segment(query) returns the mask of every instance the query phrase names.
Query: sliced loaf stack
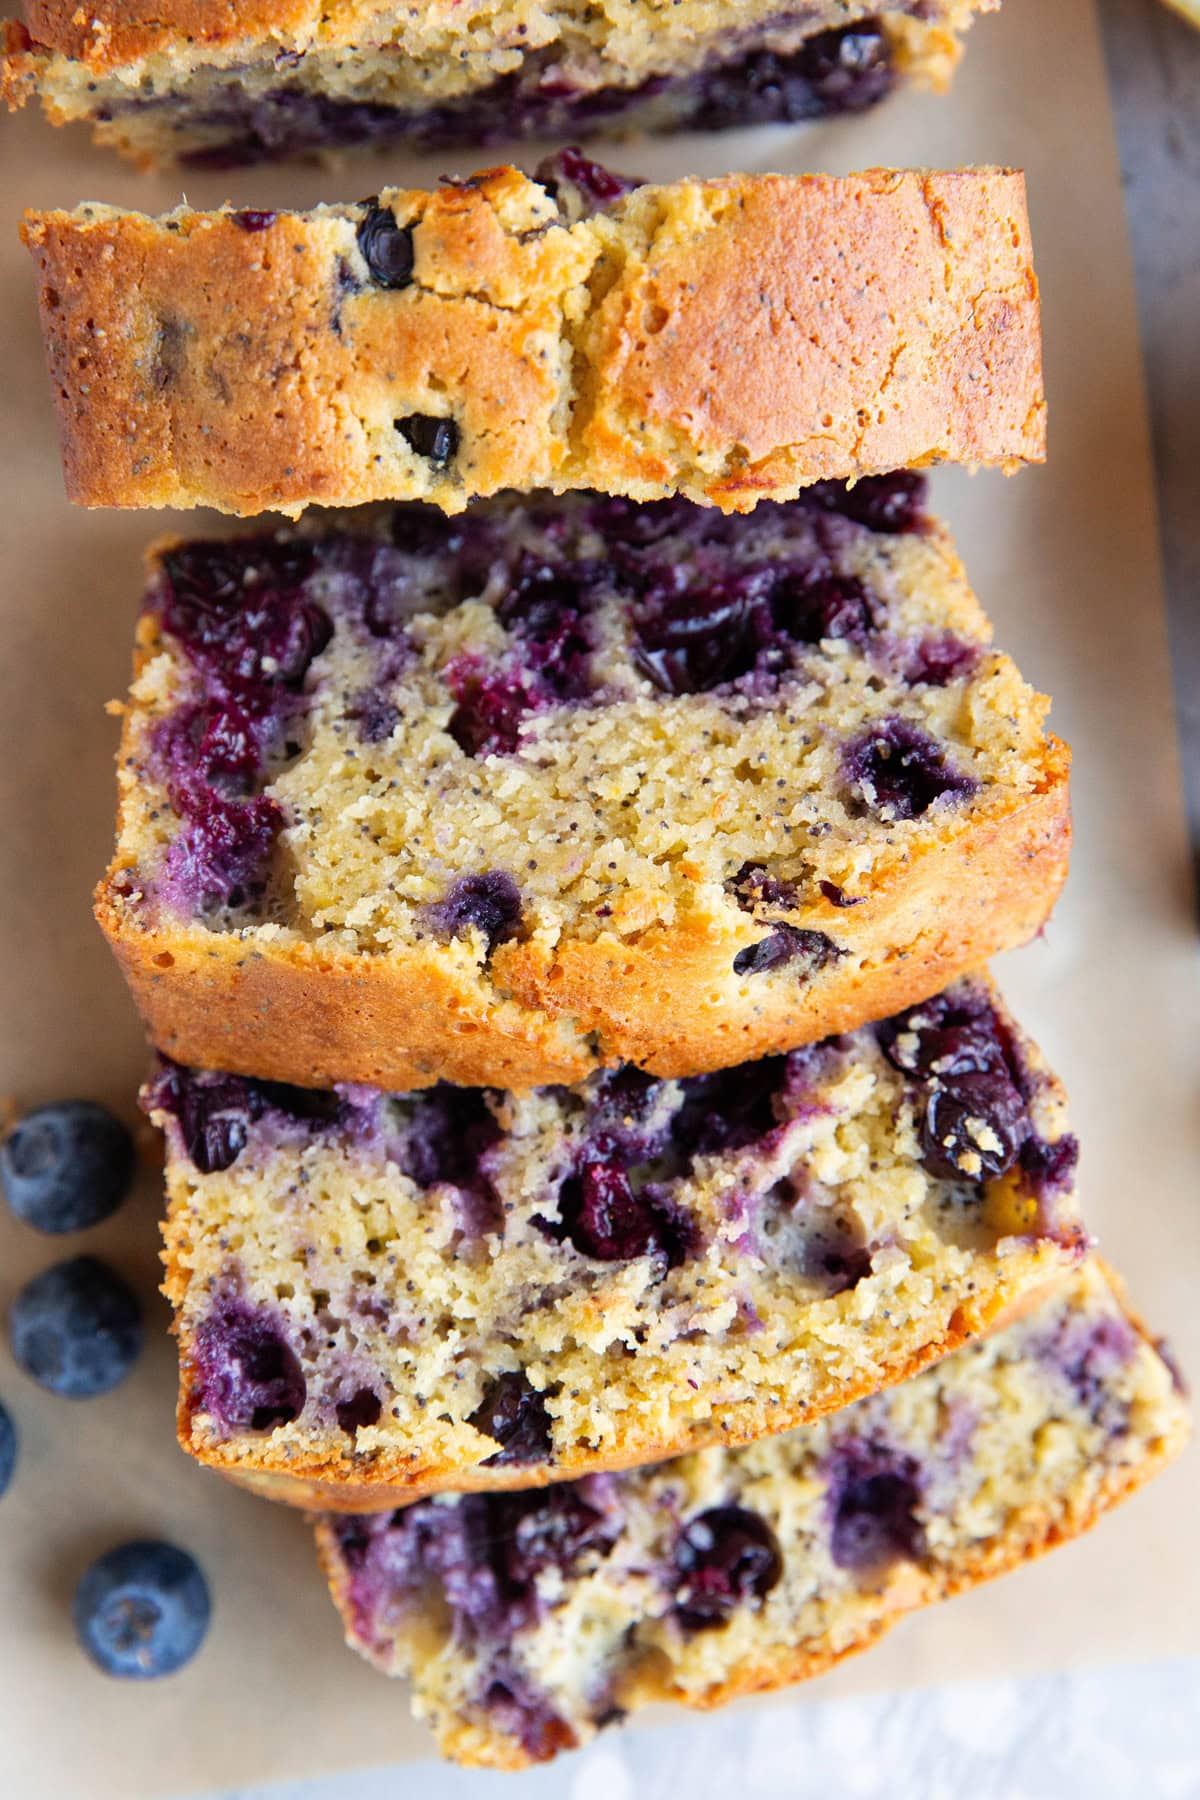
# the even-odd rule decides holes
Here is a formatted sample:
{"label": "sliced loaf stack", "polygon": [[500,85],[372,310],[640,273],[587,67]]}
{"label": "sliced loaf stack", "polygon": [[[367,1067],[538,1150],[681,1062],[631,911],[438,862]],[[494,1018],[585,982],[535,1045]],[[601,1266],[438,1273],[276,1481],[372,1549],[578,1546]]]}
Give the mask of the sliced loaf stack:
{"label": "sliced loaf stack", "polygon": [[[1088,1249],[1061,1089],[981,971],[1046,924],[1067,870],[1068,753],[983,615],[916,470],[943,459],[1011,467],[1044,451],[1037,298],[1020,177],[1002,170],[756,178],[637,187],[569,154],[530,179],[512,170],[303,214],[181,211],[157,221],[96,206],[28,218],[70,492],[81,504],[304,511],[299,523],[155,547],[121,737],[119,841],[96,906],[160,1058],[143,1098],[167,1140],[167,1279],[181,1355],[180,1439],[191,1454],[271,1497],[321,1510],[320,1552],[352,1643],[388,1672],[408,1674],[448,1756],[523,1767],[656,1697],[702,1705],[811,1674],[872,1641],[902,1611],[975,1583],[1079,1531],[1173,1455],[1187,1428],[1173,1374]],[[195,58],[174,70],[162,129],[203,150]],[[21,52],[55,96],[89,46],[50,38]]]}

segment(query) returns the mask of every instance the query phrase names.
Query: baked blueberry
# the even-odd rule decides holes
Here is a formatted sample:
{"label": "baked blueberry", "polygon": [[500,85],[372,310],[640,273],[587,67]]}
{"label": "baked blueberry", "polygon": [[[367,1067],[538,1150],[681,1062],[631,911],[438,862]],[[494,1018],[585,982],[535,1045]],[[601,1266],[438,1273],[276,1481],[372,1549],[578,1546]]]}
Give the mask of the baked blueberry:
{"label": "baked blueberry", "polygon": [[675,1614],[684,1629],[694,1632],[721,1626],[738,1607],[764,1598],[780,1580],[784,1563],[777,1538],[765,1519],[747,1508],[732,1505],[709,1509],[688,1522],[681,1533],[676,1553]]}
{"label": "baked blueberry", "polygon": [[533,1387],[522,1371],[509,1371],[494,1379],[489,1385],[479,1406],[466,1422],[499,1443],[502,1448],[485,1460],[484,1466],[520,1465],[544,1460],[551,1454],[552,1426],[543,1395]]}
{"label": "baked blueberry", "polygon": [[375,285],[388,289],[402,289],[412,282],[415,259],[412,226],[400,227],[392,211],[372,201],[367,203],[368,209],[357,230],[357,241]]}
{"label": "baked blueberry", "polygon": [[184,1550],[163,1541],[147,1540],[126,1543],[102,1555],[85,1571],[76,1590],[72,1611],[77,1638],[94,1664],[106,1674],[136,1680],[153,1679],[176,1672],[192,1660],[202,1644],[210,1623],[211,1603],[208,1585],[196,1560]]}
{"label": "baked blueberry", "polygon": [[17,1438],[16,1429],[10,1414],[5,1406],[0,1401],[0,1497],[4,1494],[11,1482],[17,1459]]}
{"label": "baked blueberry", "polygon": [[0,1144],[0,1174],[8,1203],[18,1218],[42,1232],[57,1234],[86,1229],[111,1215],[129,1192],[134,1170],[134,1144],[129,1130],[107,1108],[90,1101],[72,1100],[45,1105],[26,1115]]}
{"label": "baked blueberry", "polygon": [[491,870],[459,878],[441,901],[427,908],[426,915],[435,929],[451,938],[463,937],[471,928],[482,932],[489,952],[516,932],[521,914],[521,893],[511,876],[503,871]]}
{"label": "baked blueberry", "polygon": [[143,1333],[140,1304],[126,1282],[100,1260],[85,1256],[60,1263],[32,1279],[18,1293],[9,1312],[10,1343],[16,1361],[34,1380],[54,1393],[67,1398],[89,1398],[108,1392],[126,1378],[141,1350]]}
{"label": "baked blueberry", "polygon": [[276,222],[278,215],[276,211],[266,210],[243,209],[233,212],[231,216],[234,223],[245,232],[252,234],[267,230]]}
{"label": "baked blueberry", "polygon": [[563,1185],[559,1195],[560,1225],[541,1222],[547,1236],[568,1241],[584,1256],[604,1262],[626,1260],[649,1254],[664,1255],[668,1268],[679,1267],[695,1243],[695,1225],[679,1208],[649,1191],[635,1193],[620,1160],[587,1160]]}
{"label": "baked blueberry", "polygon": [[896,716],[884,721],[847,748],[844,765],[848,780],[861,799],[875,811],[896,820],[910,820],[921,816],[938,801],[966,798],[976,791],[976,782],[950,762],[946,749],[918,727]]}
{"label": "baked blueberry", "polygon": [[379,1397],[373,1390],[364,1387],[359,1389],[347,1400],[338,1403],[335,1410],[338,1423],[343,1431],[352,1436],[361,1428],[368,1428],[377,1424],[382,1412],[382,1403]]}
{"label": "baked blueberry", "polygon": [[837,1567],[858,1573],[871,1573],[901,1559],[915,1560],[923,1552],[924,1532],[916,1514],[921,1495],[912,1461],[874,1445],[854,1445],[841,1452],[831,1469],[829,1488],[830,1516],[830,1554]]}
{"label": "baked blueberry", "polygon": [[266,1309],[229,1296],[209,1316],[196,1332],[193,1380],[196,1409],[209,1413],[226,1430],[266,1431],[295,1420],[306,1404],[307,1386],[300,1362],[286,1337],[282,1320]]}
{"label": "baked blueberry", "polygon": [[414,450],[437,468],[445,468],[450,464],[457,450],[459,442],[459,428],[453,419],[421,414],[415,414],[395,420],[396,428]]}
{"label": "baked blueberry", "polygon": [[824,932],[778,924],[766,937],[736,954],[733,963],[734,972],[739,975],[764,973],[793,964],[803,964],[805,974],[814,974],[844,954]]}

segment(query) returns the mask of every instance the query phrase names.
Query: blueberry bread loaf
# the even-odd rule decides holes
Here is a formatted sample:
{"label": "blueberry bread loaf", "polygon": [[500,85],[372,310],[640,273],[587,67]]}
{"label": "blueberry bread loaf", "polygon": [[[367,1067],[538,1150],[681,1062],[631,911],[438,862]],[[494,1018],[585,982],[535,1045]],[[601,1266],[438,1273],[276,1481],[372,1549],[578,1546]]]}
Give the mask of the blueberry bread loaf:
{"label": "blueberry bread loaf", "polygon": [[709,1449],[655,1467],[561,1483],[540,1492],[427,1500],[389,1515],[325,1517],[318,1525],[318,1547],[351,1644],[386,1673],[412,1677],[415,1710],[431,1723],[442,1753],[462,1763],[519,1769],[589,1740],[597,1729],[652,1701],[670,1700],[701,1709],[821,1673],[847,1654],[870,1647],[902,1614],[993,1577],[1082,1532],[1176,1455],[1189,1431],[1186,1407],[1169,1367],[1099,1267],[1090,1262],[1026,1317],[889,1392],[865,1399],[830,1419],[741,1449]]}
{"label": "blueberry bread loaf", "polygon": [[869,106],[888,92],[897,72],[942,87],[959,53],[959,35],[982,0],[905,0],[874,13],[860,0],[683,0],[642,0],[585,9],[556,0],[480,0],[465,23],[455,0],[429,0],[419,8],[366,0],[333,8],[310,0],[267,0],[234,6],[227,0],[165,0],[132,6],[103,0],[80,9],[73,0],[25,0],[25,22],[9,25],[2,83],[10,108],[37,97],[54,123],[88,122],[98,138],[145,163],[172,161],[211,167],[359,144],[429,149],[608,131],[702,129],[804,119]]}
{"label": "blueberry bread loaf", "polygon": [[323,1092],[165,1066],[143,1099],[167,1137],[166,1292],[174,1309],[181,1361],[180,1437],[191,1454],[286,1501],[369,1510],[441,1490],[522,1487],[780,1431],[904,1377],[983,1330],[1075,1264],[1085,1244],[1072,1193],[1076,1142],[1065,1130],[1063,1095],[986,984],[975,979],[881,1025],[717,1074],[663,1083],[630,1069],[524,1095],[443,1087],[392,1097],[358,1086]]}
{"label": "blueberry bread loaf", "polygon": [[167,547],[154,564],[120,750],[120,837],[97,909],[158,1047],[182,1062],[322,1087],[344,1080],[403,1090],[438,1080],[513,1088],[579,1079],[594,1067],[632,1061],[662,1076],[698,1073],[797,1045],[899,1010],[1042,926],[1065,874],[1069,833],[1066,749],[1043,731],[1045,705],[999,652],[944,534],[923,514],[921,477],[897,474],[728,517],[679,500],[648,506],[584,496],[491,501],[452,521],[432,509],[401,507],[305,530]]}
{"label": "blueberry bread loaf", "polygon": [[449,511],[505,488],[595,489],[645,500],[679,492],[731,511],[790,495],[815,478],[847,478],[942,460],[1007,465],[1044,455],[1039,312],[1021,175],[998,170],[878,171],[846,177],[739,176],[632,189],[591,164],[567,181],[560,160],[541,182],[507,167],[430,192],[389,190],[372,202],[299,213],[178,211],[160,221],[99,206],[26,216],[25,235],[39,269],[42,318],[71,498],[85,505],[213,507],[240,514],[387,499],[431,499]]}

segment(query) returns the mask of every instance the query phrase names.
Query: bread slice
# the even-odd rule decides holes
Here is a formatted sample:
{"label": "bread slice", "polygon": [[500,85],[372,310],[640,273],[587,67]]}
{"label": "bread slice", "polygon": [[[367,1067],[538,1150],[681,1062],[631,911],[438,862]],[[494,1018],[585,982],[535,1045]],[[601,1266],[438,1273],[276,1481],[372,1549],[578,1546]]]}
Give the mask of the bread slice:
{"label": "bread slice", "polygon": [[143,1100],[167,1135],[166,1281],[181,1358],[180,1439],[190,1454],[278,1499],[367,1510],[446,1490],[525,1487],[785,1430],[908,1375],[985,1330],[1078,1262],[1085,1242],[1072,1193],[1075,1153],[1060,1089],[986,984],[971,980],[881,1026],[711,1076],[662,1083],[630,1070],[524,1096],[444,1087],[392,1098],[358,1086],[325,1093],[166,1066]]}
{"label": "bread slice", "polygon": [[[731,511],[794,494],[806,483],[946,460],[1008,466],[1044,455],[1044,421],[1038,307],[1021,175],[992,169],[933,172],[878,170],[847,177],[749,175],[623,190],[601,171],[569,187],[502,168],[428,192],[388,189],[375,202],[296,213],[177,211],[160,221],[99,206],[27,215],[24,233],[39,270],[41,312],[71,498],[87,506],[211,506],[239,514],[386,499],[430,499],[449,511],[505,488],[595,489],[645,500],[678,492]],[[578,215],[580,197],[608,209]]]}
{"label": "bread slice", "polygon": [[579,1079],[592,1068],[630,1060],[661,1075],[695,1074],[810,1041],[896,1011],[1042,927],[1065,875],[1069,837],[1066,748],[1044,732],[1045,705],[999,652],[944,533],[923,513],[919,476],[828,486],[734,519],[679,501],[652,507],[575,496],[489,503],[452,522],[430,509],[387,509],[290,533],[169,546],[155,558],[119,755],[121,814],[116,853],[97,910],[158,1047],[184,1063],[318,1086],[349,1080],[402,1090],[440,1079],[513,1088]]}
{"label": "bread slice", "polygon": [[655,1700],[708,1709],[745,1693],[805,1679],[877,1641],[904,1613],[994,1577],[1079,1534],[1177,1455],[1188,1434],[1187,1410],[1169,1366],[1100,1267],[1091,1262],[1025,1318],[885,1394],[865,1400],[821,1423],[744,1448],[707,1450],[652,1468],[564,1483],[538,1493],[431,1500],[389,1515],[328,1517],[317,1526],[320,1555],[351,1646],[387,1673],[412,1678],[414,1709],[430,1723],[442,1754],[464,1764],[520,1769],[589,1740],[599,1728]]}
{"label": "bread slice", "polygon": [[638,6],[581,8],[559,0],[477,0],[466,22],[454,0],[430,0],[419,8],[364,0],[341,6],[262,0],[255,5],[175,0],[135,8],[108,0],[80,9],[73,0],[32,0],[25,25],[10,24],[0,80],[10,108],[38,98],[53,123],[90,122],[98,139],[145,163],[216,167],[360,144],[432,149],[536,137],[550,141],[603,131],[710,129],[803,119],[867,107],[889,91],[897,73],[944,87],[979,0],[932,0],[873,13],[863,0],[815,0],[789,7],[778,0],[643,0]]}

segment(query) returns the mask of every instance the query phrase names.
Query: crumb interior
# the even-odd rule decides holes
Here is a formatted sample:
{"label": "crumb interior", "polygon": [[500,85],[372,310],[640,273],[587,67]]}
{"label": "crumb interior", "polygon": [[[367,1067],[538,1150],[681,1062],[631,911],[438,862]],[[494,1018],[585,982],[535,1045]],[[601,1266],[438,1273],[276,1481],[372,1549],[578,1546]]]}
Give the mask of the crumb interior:
{"label": "crumb interior", "polygon": [[1024,1320],[885,1394],[866,1399],[822,1422],[739,1450],[709,1450],[652,1468],[550,1488],[537,1495],[446,1497],[386,1516],[329,1518],[320,1529],[322,1548],[353,1644],[388,1673],[412,1676],[417,1710],[431,1722],[444,1752],[468,1762],[545,1758],[651,1698],[707,1703],[726,1689],[794,1678],[870,1638],[901,1611],[991,1573],[1084,1526],[1098,1510],[1180,1445],[1187,1431],[1185,1406],[1166,1363],[1130,1323],[1099,1270],[1089,1264]]}
{"label": "crumb interior", "polygon": [[[716,919],[748,941],[779,925],[819,926],[836,947],[853,926],[853,903],[948,833],[969,832],[1039,789],[1046,772],[1045,702],[990,643],[990,629],[946,540],[921,512],[919,478],[890,477],[849,490],[828,483],[799,499],[728,519],[680,500],[651,507],[585,497],[488,503],[451,522],[418,507],[383,510],[370,528],[179,546],[165,555],[149,597],[123,755],[118,888],[153,912],[201,919],[212,929],[377,955],[435,938],[466,965],[485,965],[501,936],[544,946],[607,935],[634,942],[649,928]],[[504,882],[513,911],[501,924],[461,903],[463,880]]]}
{"label": "crumb interior", "polygon": [[776,1430],[900,1376],[955,1332],[978,1330],[1004,1305],[1071,1265],[1083,1242],[1071,1190],[1075,1151],[1057,1086],[982,985],[970,981],[887,1024],[716,1075],[661,1082],[630,1069],[520,1096],[443,1087],[405,1098],[358,1088],[326,1094],[168,1068],[147,1099],[169,1136],[168,1292],[177,1311],[191,1443],[203,1456],[247,1467],[436,1486],[551,1479],[554,1470],[613,1467],[702,1441]]}

